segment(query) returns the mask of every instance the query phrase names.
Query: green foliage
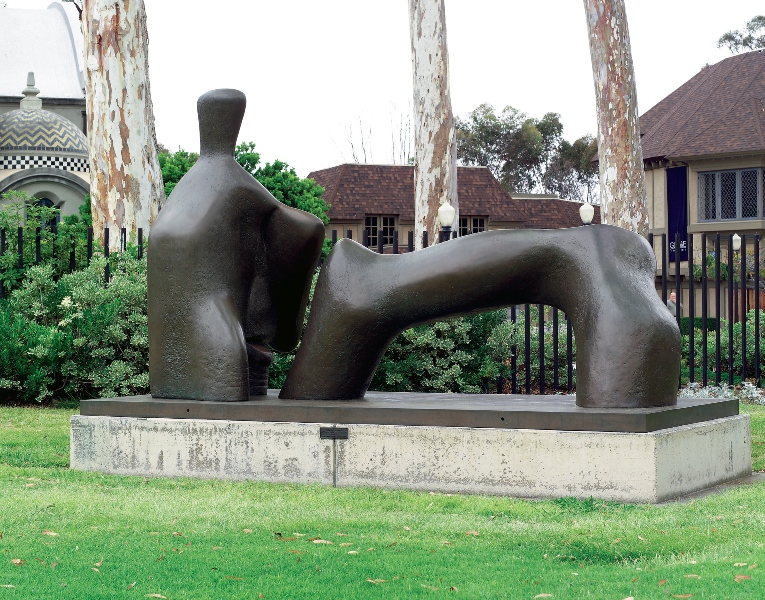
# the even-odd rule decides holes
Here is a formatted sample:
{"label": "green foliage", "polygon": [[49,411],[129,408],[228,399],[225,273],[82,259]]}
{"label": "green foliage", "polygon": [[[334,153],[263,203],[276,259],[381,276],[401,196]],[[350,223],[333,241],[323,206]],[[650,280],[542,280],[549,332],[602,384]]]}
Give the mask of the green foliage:
{"label": "green foliage", "polygon": [[107,260],[97,253],[89,266],[54,280],[54,269],[50,263],[32,267],[26,273],[21,286],[11,294],[9,300],[0,302],[0,363],[0,402],[42,401],[54,398],[106,397],[144,393],[148,390],[148,353],[146,259],[139,261],[130,251],[115,256],[109,284],[104,286],[103,275]]}
{"label": "green foliage", "polygon": [[[54,235],[51,224],[60,217],[59,208],[39,206],[35,199],[20,191],[8,191],[1,196],[5,203],[0,210],[0,230],[4,231],[6,236],[6,251],[0,257],[0,282],[8,293],[20,285],[26,273],[37,261],[36,238],[38,227],[40,231],[40,263],[50,265],[54,276],[58,277],[70,271],[70,260],[72,249],[75,254],[75,269],[84,268],[87,263],[87,229],[91,222],[89,198],[80,206],[79,216],[65,216],[57,226],[57,235]],[[23,235],[22,256],[23,260],[20,268],[17,239],[19,227]]]}
{"label": "green foliage", "polygon": [[188,152],[181,149],[174,153],[160,152],[158,156],[163,180],[165,193],[168,198],[174,188],[180,180],[190,169],[196,162],[198,158],[198,154]]}
{"label": "green foliage", "polygon": [[[681,335],[689,335],[689,329],[690,317],[681,317],[680,322],[680,329]],[[707,317],[707,331],[713,331],[716,327],[717,320],[711,317]],[[694,330],[701,331],[703,324],[703,319],[700,317],[694,317]]]}
{"label": "green foliage", "polygon": [[755,50],[765,48],[765,16],[759,15],[753,18],[748,22],[743,30],[736,30],[728,31],[720,37],[717,44],[717,48],[726,47],[734,54],[747,50]]}
{"label": "green foliage", "polygon": [[370,389],[388,391],[444,392],[477,393],[481,387],[481,369],[488,351],[486,341],[491,330],[504,320],[504,310],[441,321],[408,329],[395,338],[384,355],[372,381]]}
{"label": "green foliage", "polygon": [[272,163],[268,163],[257,169],[254,175],[267,190],[278,200],[287,205],[310,213],[320,218],[325,225],[329,222],[328,212],[330,207],[323,199],[324,188],[320,186],[312,179],[301,179],[289,165],[277,160]]}
{"label": "green foliage", "polygon": [[471,112],[466,120],[456,119],[458,157],[464,164],[487,166],[508,191],[531,192],[537,189],[559,193],[563,197],[578,200],[590,199],[592,191],[597,180],[597,167],[593,165],[592,158],[597,152],[597,142],[589,135],[570,143],[563,140],[563,127],[558,113],[548,113],[538,120],[507,105],[498,116],[491,105],[484,103]]}

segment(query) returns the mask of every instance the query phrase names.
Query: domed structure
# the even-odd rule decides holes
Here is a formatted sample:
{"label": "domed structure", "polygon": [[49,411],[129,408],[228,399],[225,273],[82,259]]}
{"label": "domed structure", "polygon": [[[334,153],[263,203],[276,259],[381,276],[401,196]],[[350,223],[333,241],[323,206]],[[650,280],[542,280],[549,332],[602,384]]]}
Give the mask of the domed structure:
{"label": "domed structure", "polygon": [[0,115],[0,194],[10,190],[23,191],[46,205],[59,207],[62,215],[76,214],[90,188],[87,138],[71,121],[55,113],[42,109],[42,102],[37,96],[40,92],[35,86],[34,73],[29,73],[27,84],[19,109]]}
{"label": "domed structure", "polygon": [[70,121],[52,112],[40,109],[18,109],[13,111],[0,115],[0,153],[6,154],[12,151],[41,151],[65,153],[71,155],[87,157],[87,137]]}

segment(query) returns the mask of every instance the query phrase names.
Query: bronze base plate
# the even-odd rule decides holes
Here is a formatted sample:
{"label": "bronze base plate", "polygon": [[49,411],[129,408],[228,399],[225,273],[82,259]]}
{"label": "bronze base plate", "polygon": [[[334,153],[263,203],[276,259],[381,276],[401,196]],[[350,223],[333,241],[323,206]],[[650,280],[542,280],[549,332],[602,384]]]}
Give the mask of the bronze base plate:
{"label": "bronze base plate", "polygon": [[677,406],[635,409],[593,408],[576,407],[574,396],[554,396],[367,392],[365,399],[352,401],[331,401],[279,400],[277,390],[269,390],[267,396],[252,397],[245,402],[213,402],[154,398],[149,395],[115,398],[82,400],[80,404],[82,416],[190,419],[338,424],[358,424],[552,430],[644,433],[731,416],[739,414],[738,400],[710,398],[679,398]]}

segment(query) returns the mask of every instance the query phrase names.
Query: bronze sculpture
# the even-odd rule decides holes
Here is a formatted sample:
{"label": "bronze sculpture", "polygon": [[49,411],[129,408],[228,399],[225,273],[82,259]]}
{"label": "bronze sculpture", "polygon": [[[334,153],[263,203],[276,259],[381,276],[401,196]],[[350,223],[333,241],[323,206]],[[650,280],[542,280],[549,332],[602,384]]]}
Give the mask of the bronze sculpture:
{"label": "bronze sculpture", "polygon": [[272,360],[271,348],[281,351],[291,351],[299,341],[311,278],[319,257],[325,228],[316,216],[281,204],[232,158],[246,103],[245,95],[236,90],[221,89],[208,92],[199,98],[200,158],[177,185],[151,229],[148,254],[150,378],[151,393],[154,397],[236,402],[266,393],[268,368]]}
{"label": "bronze sculpture", "polygon": [[676,405],[679,373],[680,334],[677,325],[654,291],[654,255],[645,240],[635,233],[616,227],[602,225],[559,230],[519,230],[487,232],[462,238],[405,255],[379,255],[350,240],[340,240],[323,267],[315,291],[307,330],[279,397],[297,399],[362,399],[383,353],[396,334],[409,327],[438,319],[526,302],[541,303],[561,308],[571,319],[577,342],[577,406],[631,408]]}

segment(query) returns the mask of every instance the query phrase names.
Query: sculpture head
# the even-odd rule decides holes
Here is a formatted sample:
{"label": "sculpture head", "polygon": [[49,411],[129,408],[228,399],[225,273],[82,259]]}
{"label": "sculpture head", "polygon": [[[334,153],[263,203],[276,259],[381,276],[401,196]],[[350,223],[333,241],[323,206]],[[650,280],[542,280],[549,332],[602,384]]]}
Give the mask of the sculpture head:
{"label": "sculpture head", "polygon": [[197,103],[200,137],[200,156],[220,155],[233,156],[239,132],[246,107],[246,96],[241,92],[234,89],[217,89],[204,94],[199,98]]}

